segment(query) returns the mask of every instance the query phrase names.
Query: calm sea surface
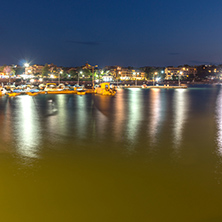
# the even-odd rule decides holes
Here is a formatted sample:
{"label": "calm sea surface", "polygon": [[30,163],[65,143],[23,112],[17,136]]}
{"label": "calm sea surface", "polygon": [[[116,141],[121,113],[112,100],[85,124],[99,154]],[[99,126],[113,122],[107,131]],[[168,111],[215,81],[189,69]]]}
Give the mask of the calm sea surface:
{"label": "calm sea surface", "polygon": [[166,222],[209,222],[222,221],[222,86],[197,86],[185,89],[120,89],[114,98],[89,94],[84,96],[74,95],[40,95],[33,97],[24,95],[13,98],[5,96],[0,98],[0,122],[1,126],[0,143],[0,221],[43,221],[112,222],[116,221],[127,222],[135,221]]}

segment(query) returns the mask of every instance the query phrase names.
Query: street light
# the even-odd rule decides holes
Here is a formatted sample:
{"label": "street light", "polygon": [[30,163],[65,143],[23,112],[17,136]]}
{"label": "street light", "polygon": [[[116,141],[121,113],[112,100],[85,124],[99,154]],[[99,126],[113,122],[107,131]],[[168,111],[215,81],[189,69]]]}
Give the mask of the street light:
{"label": "street light", "polygon": [[[78,87],[79,85],[79,72],[78,74]],[[80,71],[80,74],[82,74],[82,71]]]}
{"label": "street light", "polygon": [[181,70],[179,73],[178,81],[179,87],[180,85],[180,77],[183,73]]}
{"label": "street light", "polygon": [[154,75],[155,75],[159,74],[156,72],[154,73],[153,74],[153,87],[154,85]]}
{"label": "street light", "polygon": [[60,71],[59,74],[58,84],[60,84],[60,73],[61,75],[63,71]]}
{"label": "street light", "polygon": [[139,76],[139,73],[137,73],[136,76],[136,87],[137,85],[137,76]]}

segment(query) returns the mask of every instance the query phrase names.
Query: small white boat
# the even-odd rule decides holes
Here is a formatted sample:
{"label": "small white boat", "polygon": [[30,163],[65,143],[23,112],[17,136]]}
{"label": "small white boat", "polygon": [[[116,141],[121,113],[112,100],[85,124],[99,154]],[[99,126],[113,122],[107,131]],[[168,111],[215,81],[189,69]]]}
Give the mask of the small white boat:
{"label": "small white boat", "polygon": [[47,83],[45,88],[44,91],[49,92],[56,92],[64,90],[65,86],[64,84],[59,84],[57,87],[56,83]]}

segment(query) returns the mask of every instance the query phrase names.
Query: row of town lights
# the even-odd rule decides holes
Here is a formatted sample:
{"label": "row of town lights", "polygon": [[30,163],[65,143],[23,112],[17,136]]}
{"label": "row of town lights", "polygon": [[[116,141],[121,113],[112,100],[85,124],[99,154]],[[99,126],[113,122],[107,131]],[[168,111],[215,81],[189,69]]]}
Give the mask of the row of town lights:
{"label": "row of town lights", "polygon": [[[78,74],[78,86],[79,84],[79,75],[80,73],[83,77],[85,76],[81,74],[84,72],[80,71]],[[26,62],[25,64],[24,62],[24,67],[28,68],[30,64]],[[134,75],[136,75],[136,86],[137,84],[137,75],[139,75],[139,73],[133,72]],[[159,72],[154,72],[153,75],[153,86],[154,84],[154,75],[157,75],[158,73]],[[179,86],[180,84],[180,75],[184,74],[183,73],[181,70],[179,77]],[[59,84],[60,82],[60,74],[62,74],[62,71],[60,71],[59,76]],[[164,71],[161,71],[161,73],[164,73]],[[95,76],[98,77],[98,75]],[[119,73],[121,73],[120,71]]]}

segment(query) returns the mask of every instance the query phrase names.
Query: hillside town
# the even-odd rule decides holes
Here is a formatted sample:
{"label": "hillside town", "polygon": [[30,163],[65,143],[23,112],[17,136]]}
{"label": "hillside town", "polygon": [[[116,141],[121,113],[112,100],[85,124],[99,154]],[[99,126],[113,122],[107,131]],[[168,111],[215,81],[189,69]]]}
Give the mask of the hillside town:
{"label": "hillside town", "polygon": [[129,66],[130,67],[112,66],[106,66],[101,68],[97,65],[91,65],[87,62],[85,65],[78,67],[64,67],[58,66],[54,64],[48,64],[42,65],[25,63],[23,66],[15,65],[6,65],[0,66],[0,77],[2,81],[9,79],[13,79],[17,81],[27,79],[35,79],[39,80],[48,79],[62,79],[67,81],[70,80],[82,80],[87,81],[93,78],[95,82],[100,81],[108,82],[119,81],[147,81],[151,80],[160,81],[169,81],[178,80],[179,77],[181,81],[195,82],[202,81],[218,81],[222,79],[222,65],[208,65],[192,66],[186,65],[175,67],[171,66],[165,67],[156,67],[148,66],[137,68]]}

